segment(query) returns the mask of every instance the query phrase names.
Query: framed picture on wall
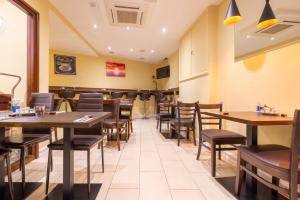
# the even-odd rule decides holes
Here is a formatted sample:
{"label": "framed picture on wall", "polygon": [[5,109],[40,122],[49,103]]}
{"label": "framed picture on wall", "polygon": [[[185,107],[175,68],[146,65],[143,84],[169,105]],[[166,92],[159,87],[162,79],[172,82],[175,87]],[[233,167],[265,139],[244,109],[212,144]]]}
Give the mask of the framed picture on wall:
{"label": "framed picture on wall", "polygon": [[54,55],[54,60],[55,74],[68,75],[76,75],[76,57],[72,56],[60,55]]}
{"label": "framed picture on wall", "polygon": [[125,77],[126,75],[126,71],[125,64],[119,63],[110,62],[106,62],[106,76],[109,77]]}

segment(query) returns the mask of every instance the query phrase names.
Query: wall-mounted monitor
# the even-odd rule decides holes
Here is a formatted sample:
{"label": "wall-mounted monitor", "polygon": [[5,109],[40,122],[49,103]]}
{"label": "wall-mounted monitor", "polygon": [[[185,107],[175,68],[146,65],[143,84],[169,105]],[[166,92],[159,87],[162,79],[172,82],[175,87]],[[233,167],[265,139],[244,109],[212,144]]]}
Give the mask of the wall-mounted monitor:
{"label": "wall-mounted monitor", "polygon": [[157,79],[160,79],[170,77],[170,66],[166,66],[161,68],[156,69],[156,75]]}

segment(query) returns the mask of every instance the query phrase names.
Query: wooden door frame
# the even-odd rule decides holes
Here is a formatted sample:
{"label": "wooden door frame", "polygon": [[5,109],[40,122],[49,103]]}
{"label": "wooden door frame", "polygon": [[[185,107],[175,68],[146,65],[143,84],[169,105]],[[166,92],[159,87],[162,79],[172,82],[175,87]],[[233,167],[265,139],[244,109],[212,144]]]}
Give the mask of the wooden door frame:
{"label": "wooden door frame", "polygon": [[28,100],[33,92],[38,92],[39,90],[39,13],[27,3],[23,0],[9,0],[11,3],[20,9],[26,14],[27,14],[27,102],[29,102]]}
{"label": "wooden door frame", "polygon": [[[27,93],[26,91],[27,103],[28,103],[30,99],[32,93],[39,92],[39,22],[39,13],[27,3],[23,0],[10,0],[8,1],[17,7],[24,12],[27,16]],[[33,145],[29,150],[29,155],[27,159],[26,157],[26,162],[29,162],[39,156],[39,145]],[[16,163],[14,163],[14,168],[18,167]]]}

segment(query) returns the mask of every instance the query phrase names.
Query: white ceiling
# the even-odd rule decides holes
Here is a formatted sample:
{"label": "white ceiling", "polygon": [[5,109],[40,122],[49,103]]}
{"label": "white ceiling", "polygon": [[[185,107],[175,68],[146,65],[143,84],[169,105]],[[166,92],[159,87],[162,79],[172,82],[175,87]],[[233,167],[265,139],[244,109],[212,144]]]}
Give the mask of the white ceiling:
{"label": "white ceiling", "polygon": [[[146,24],[141,28],[132,28],[128,31],[125,27],[119,27],[110,25],[108,18],[104,0],[49,0],[80,33],[100,54],[109,55],[108,46],[113,51],[115,56],[152,63],[158,63],[171,54],[178,48],[180,38],[183,34],[203,11],[209,5],[217,5],[221,0],[158,0],[155,2],[147,0],[121,0],[119,1],[141,2],[150,4],[151,9],[149,15],[146,20]],[[66,50],[70,52],[82,53],[89,55],[96,55],[93,51],[81,41],[79,37],[72,33],[70,29],[64,26],[63,22],[58,19],[54,14],[50,14],[50,36],[51,48],[59,50]],[[164,33],[161,32],[161,27],[166,27],[168,32]],[[91,2],[95,3],[96,7],[90,7]],[[93,25],[97,24],[98,28],[94,30]],[[130,50],[131,48],[135,50],[132,53]],[[140,52],[140,50],[145,50],[145,52]],[[154,53],[149,52],[153,49]],[[144,60],[139,59],[143,56]]]}
{"label": "white ceiling", "polygon": [[[292,28],[287,29],[274,35],[266,36],[258,35],[253,33],[259,30],[256,26],[259,20],[265,6],[265,2],[261,0],[250,0],[252,1],[237,0],[237,4],[242,16],[242,20],[236,24],[235,29],[235,53],[236,57],[247,55],[257,51],[261,49],[267,49],[273,46],[295,38],[300,37],[300,23]],[[300,20],[300,15],[296,15],[291,12],[296,10],[300,13],[300,0],[271,0],[270,3],[273,10],[275,14],[278,19],[282,18],[282,16],[289,17]],[[282,9],[289,11],[284,14],[280,14]],[[272,36],[274,38],[271,40]]]}

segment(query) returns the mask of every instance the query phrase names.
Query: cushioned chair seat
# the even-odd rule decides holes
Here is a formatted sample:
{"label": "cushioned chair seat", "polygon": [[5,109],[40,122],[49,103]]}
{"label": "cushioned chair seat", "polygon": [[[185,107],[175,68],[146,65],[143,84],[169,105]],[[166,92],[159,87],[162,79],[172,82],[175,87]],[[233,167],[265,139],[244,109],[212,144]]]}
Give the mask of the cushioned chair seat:
{"label": "cushioned chair seat", "polygon": [[[108,120],[104,120],[102,124],[104,125],[102,126],[107,128],[108,127],[116,127],[116,120],[114,119],[106,119]],[[119,125],[121,125],[121,126],[127,123],[129,121],[126,119],[120,119],[119,121]]]}
{"label": "cushioned chair seat", "polygon": [[[87,135],[75,135],[74,138],[73,142],[73,146],[74,150],[87,150],[92,148],[97,145],[97,144],[103,140],[103,136],[93,135],[89,136]],[[63,139],[60,139],[48,145],[48,149],[49,148],[53,150],[63,150]]]}
{"label": "cushioned chair seat", "polygon": [[[243,154],[247,156],[251,156],[252,159],[255,159],[256,162],[266,164],[274,168],[284,169],[289,170],[290,158],[290,149],[286,147],[279,145],[261,145],[257,146],[244,146],[238,147],[239,151]],[[300,164],[298,164],[298,171],[300,171]]]}
{"label": "cushioned chair seat", "polygon": [[[191,125],[193,125],[193,119],[181,119],[180,122],[182,126]],[[171,122],[172,125],[178,125],[179,122],[178,119],[172,119]]]}
{"label": "cushioned chair seat", "polygon": [[30,145],[42,142],[50,139],[50,134],[19,134],[21,135],[16,135],[5,137],[4,142],[3,142],[5,146],[11,146],[9,145],[16,146],[16,145],[25,146]]}
{"label": "cushioned chair seat", "polygon": [[234,144],[240,144],[244,143],[246,138],[243,136],[237,133],[230,131],[226,130],[214,129],[209,129],[201,131],[202,137],[205,141],[219,143]]}

